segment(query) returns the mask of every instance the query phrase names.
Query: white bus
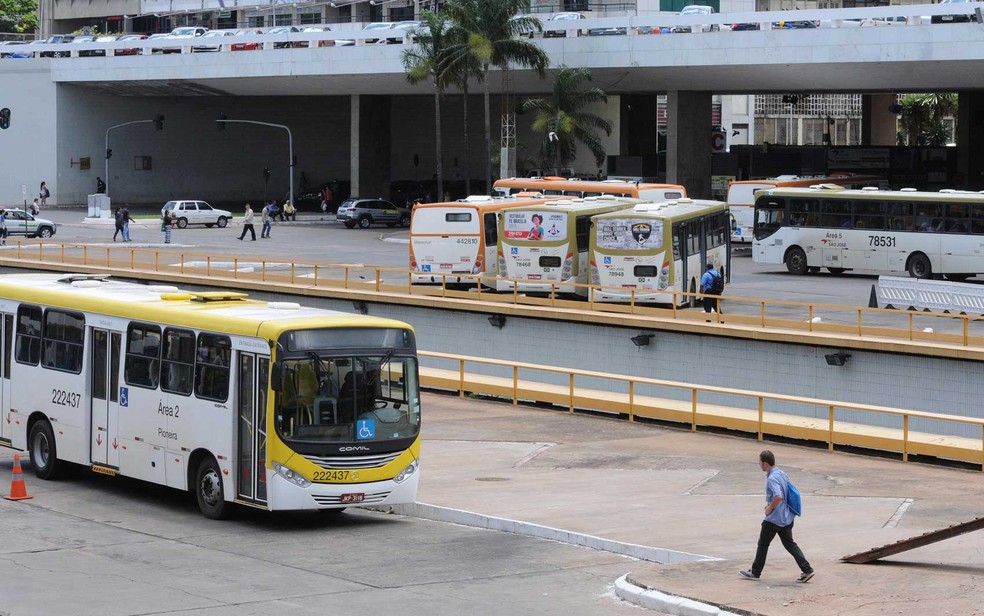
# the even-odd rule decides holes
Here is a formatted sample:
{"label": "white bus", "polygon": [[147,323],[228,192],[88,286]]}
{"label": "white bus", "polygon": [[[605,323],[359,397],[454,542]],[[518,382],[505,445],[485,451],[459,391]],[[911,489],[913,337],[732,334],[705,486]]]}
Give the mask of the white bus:
{"label": "white bus", "polygon": [[862,188],[868,186],[880,187],[886,180],[875,176],[863,176],[844,173],[835,173],[825,176],[808,176],[784,175],[758,180],[733,181],[729,183],[726,200],[731,212],[732,222],[732,243],[751,243],[753,236],[755,192],[759,190],[779,188],[806,187],[822,184],[836,184],[845,188]]}
{"label": "white bus", "polygon": [[443,203],[419,204],[414,207],[410,229],[409,255],[412,285],[479,283],[492,288],[497,271],[498,216],[501,210],[540,203],[545,200],[516,197],[501,199],[484,196],[472,196],[462,201]]}
{"label": "white bus", "polygon": [[[671,304],[675,300],[672,291],[697,293],[707,262],[713,264],[726,279],[730,272],[729,214],[727,204],[717,201],[681,199],[662,203],[641,203],[630,209],[597,215],[592,219],[591,248],[591,284],[601,288],[593,289],[593,301]],[[696,296],[676,295],[676,305],[696,305]]]}
{"label": "white bus", "polygon": [[73,463],[103,474],[126,476],[193,492],[205,517],[224,518],[233,503],[269,510],[323,509],[337,511],[349,506],[415,502],[420,446],[420,398],[414,332],[402,322],[299,306],[295,303],[254,301],[236,292],[185,292],[173,287],[151,286],[83,275],[0,274],[0,344],[4,359],[0,368],[0,445],[29,452],[34,471],[41,479],[53,479]]}
{"label": "white bus", "polygon": [[549,176],[544,178],[512,178],[496,180],[493,186],[495,192],[503,196],[515,195],[519,193],[539,193],[547,197],[585,198],[594,196],[609,195],[620,197],[642,199],[652,201],[663,201],[687,197],[687,192],[684,186],[676,184],[650,183],[633,182],[615,179],[591,181]]}
{"label": "white bus", "polygon": [[514,291],[529,293],[548,293],[571,294],[587,298],[589,241],[592,217],[598,214],[630,208],[641,201],[604,195],[579,199],[567,199],[547,201],[540,204],[503,210],[499,231],[497,291]]}
{"label": "white bus", "polygon": [[911,277],[922,278],[943,275],[950,279],[959,280],[984,272],[984,254],[980,251],[984,240],[984,195],[970,192],[918,192],[914,190],[880,191],[876,189],[848,190],[830,186],[811,188],[766,190],[756,194],[753,259],[756,263],[785,264],[790,273],[803,274],[825,268],[836,275],[851,269],[899,273],[908,272]]}

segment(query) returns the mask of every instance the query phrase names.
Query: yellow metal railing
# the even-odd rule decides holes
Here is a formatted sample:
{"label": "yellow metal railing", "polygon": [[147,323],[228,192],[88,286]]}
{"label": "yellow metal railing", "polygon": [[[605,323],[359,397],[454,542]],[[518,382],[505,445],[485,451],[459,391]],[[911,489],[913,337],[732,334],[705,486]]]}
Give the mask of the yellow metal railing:
{"label": "yellow metal railing", "polygon": [[[571,413],[595,397],[611,402],[631,421],[640,416],[671,420],[685,416],[693,432],[700,424],[742,431],[753,425],[759,442],[766,434],[823,441],[832,452],[836,443],[901,452],[903,462],[909,460],[910,452],[962,460],[984,466],[984,419],[799,396],[679,382],[660,379],[428,351],[418,351],[418,356],[457,364],[457,375],[443,381],[451,384],[462,397],[467,392],[483,389],[501,391],[517,405],[520,399],[555,403],[566,395],[566,406]],[[915,419],[976,426],[981,432],[980,440],[966,437],[948,437],[910,430],[910,420]],[[776,411],[765,412],[767,402],[824,408],[828,412],[825,421]],[[859,413],[866,416],[883,415],[898,417],[901,428],[884,428],[871,424],[836,419],[838,411]],[[678,399],[665,400],[636,394],[640,385],[668,388],[689,393],[689,401]],[[622,394],[579,388],[574,380],[579,377],[624,384],[627,393]],[[699,401],[710,394],[724,395],[750,401],[748,406],[726,407]],[[511,371],[512,377],[493,377],[466,371],[466,364],[493,366]],[[561,375],[566,385],[549,384],[543,381],[520,379],[520,370]],[[421,382],[427,387],[438,380],[422,368]],[[676,411],[662,414],[652,410],[662,403]],[[494,387],[488,384],[489,379],[499,380],[502,386]],[[647,404],[648,412],[639,412],[642,404]],[[606,408],[593,410],[611,410],[611,403]]]}
{"label": "yellow metal railing", "polygon": [[[500,293],[486,289],[495,285],[496,277],[428,274],[441,282],[430,285],[412,285],[412,275],[421,273],[404,269],[357,265],[332,264],[153,249],[64,243],[16,241],[16,250],[0,253],[0,262],[17,260],[24,262],[106,269],[108,273],[151,272],[207,277],[215,280],[297,285],[420,296],[484,301],[494,305],[538,306],[700,322],[710,319],[714,323],[759,328],[780,328],[807,332],[943,343],[969,347],[984,346],[984,316],[951,314],[728,296],[722,298],[726,314],[687,310],[678,307],[700,298],[699,294],[680,291],[661,291],[669,307],[638,302],[639,292],[630,288],[627,303],[604,303],[595,301],[593,291],[614,290],[625,292],[623,288],[581,284],[563,284],[578,289],[588,300],[575,300],[560,296],[558,283],[550,283],[550,292],[534,296],[520,293],[517,284],[530,281],[511,279],[513,291]],[[476,290],[464,290],[459,280],[476,285]]]}

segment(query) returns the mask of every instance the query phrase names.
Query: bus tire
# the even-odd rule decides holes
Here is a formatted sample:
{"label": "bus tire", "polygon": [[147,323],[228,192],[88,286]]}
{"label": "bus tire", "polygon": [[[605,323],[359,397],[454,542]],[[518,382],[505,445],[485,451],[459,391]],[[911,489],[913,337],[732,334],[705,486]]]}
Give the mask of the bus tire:
{"label": "bus tire", "polygon": [[794,275],[803,275],[807,273],[808,269],[807,257],[804,251],[798,247],[793,247],[787,252],[785,260],[788,272]]}
{"label": "bus tire", "polygon": [[832,268],[828,267],[827,269],[830,274],[838,276],[843,274],[846,270],[848,268]]}
{"label": "bus tire", "polygon": [[221,472],[217,463],[212,456],[207,456],[201,460],[196,476],[194,488],[199,508],[205,517],[211,519],[222,519],[228,516],[231,506],[224,498],[224,492]]}
{"label": "bus tire", "polygon": [[60,471],[60,465],[57,458],[57,449],[54,434],[50,423],[43,419],[38,421],[32,426],[29,438],[29,449],[32,466],[35,474],[39,479],[46,480],[56,479]]}
{"label": "bus tire", "polygon": [[928,279],[932,278],[932,269],[931,262],[927,256],[920,252],[911,254],[906,268],[911,278]]}

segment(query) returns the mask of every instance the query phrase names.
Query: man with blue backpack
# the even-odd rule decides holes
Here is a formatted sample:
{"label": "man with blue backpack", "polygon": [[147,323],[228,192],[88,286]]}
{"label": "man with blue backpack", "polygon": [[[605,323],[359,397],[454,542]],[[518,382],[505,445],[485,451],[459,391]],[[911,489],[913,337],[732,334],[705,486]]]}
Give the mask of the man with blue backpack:
{"label": "man with blue backpack", "polygon": [[802,511],[801,501],[799,492],[791,482],[785,472],[775,466],[775,456],[770,450],[760,452],[759,459],[760,468],[767,474],[765,517],[762,523],[755,559],[750,569],[738,571],[740,576],[747,579],[759,579],[764,568],[769,548],[773,539],[778,535],[784,548],[792,555],[802,572],[797,581],[806,583],[815,575],[814,570],[793,538],[792,533],[795,516],[801,515]]}

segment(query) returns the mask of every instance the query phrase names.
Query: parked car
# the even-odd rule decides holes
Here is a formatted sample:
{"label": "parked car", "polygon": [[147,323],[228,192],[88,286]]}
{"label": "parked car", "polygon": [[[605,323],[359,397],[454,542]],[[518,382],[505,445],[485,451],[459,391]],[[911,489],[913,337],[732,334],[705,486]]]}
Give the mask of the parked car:
{"label": "parked car", "polygon": [[[170,36],[170,33],[155,33],[148,36],[148,40],[158,40],[166,38]],[[152,47],[152,54],[161,53],[163,52],[163,47]]]}
{"label": "parked car", "polygon": [[[364,31],[379,30],[387,30],[392,28],[394,24],[391,22],[374,22],[366,25],[363,29]],[[364,43],[369,44],[379,43],[381,39],[366,39]]]}
{"label": "parked car", "polygon": [[221,52],[222,44],[221,38],[235,36],[235,32],[227,30],[210,30],[201,36],[194,46],[190,49],[193,53],[200,52]]}
{"label": "parked car", "polygon": [[875,17],[862,20],[861,27],[874,27],[908,25],[908,18],[904,16],[889,16],[885,17]]}
{"label": "parked car", "polygon": [[[304,33],[331,32],[331,28],[328,26],[310,26],[302,28],[301,32]],[[321,40],[317,42],[317,47],[331,47],[335,45],[335,40]],[[310,42],[308,41],[299,41],[299,47],[310,47]]]}
{"label": "parked car", "polygon": [[[74,39],[73,35],[60,34],[58,35],[54,35],[43,41],[47,44],[65,44],[69,43]],[[70,57],[70,51],[66,49],[65,51],[44,51],[39,53],[40,57]]]}
{"label": "parked car", "polygon": [[233,215],[228,211],[214,208],[205,201],[195,200],[176,200],[167,202],[161,209],[162,216],[165,211],[170,211],[175,220],[178,228],[184,229],[190,224],[202,224],[210,229],[213,225],[223,228],[227,226]]}
{"label": "parked car", "polygon": [[[274,27],[267,31],[267,34],[278,34],[280,35],[300,32],[299,28],[295,26],[281,26],[279,27]],[[307,46],[306,42],[298,41],[284,41],[280,42],[274,42],[273,49],[291,48]]]}
{"label": "parked car", "polygon": [[0,58],[32,58],[34,54],[28,47],[29,43],[25,41],[4,41],[0,47]]}
{"label": "parked car", "polygon": [[173,29],[171,33],[163,39],[166,44],[162,48],[162,54],[181,53],[182,46],[190,44],[190,39],[201,37],[208,32],[208,28],[191,26],[184,26]]}
{"label": "parked car", "polygon": [[[262,49],[262,43],[254,41],[250,41],[248,42],[240,42],[234,43],[230,46],[231,51],[238,51]],[[239,30],[234,34],[238,37],[248,37],[258,35],[262,35],[263,31],[259,29],[246,29],[244,30]]]}
{"label": "parked car", "polygon": [[[114,49],[114,56],[120,56],[139,55],[142,49],[135,47],[129,47],[127,48]],[[122,36],[117,40],[120,42],[128,42],[148,39],[147,35],[139,34],[131,34],[129,35]]]}
{"label": "parked car", "polygon": [[[934,24],[939,23],[976,22],[976,15],[972,14],[952,14],[950,15],[932,15],[930,22]],[[975,0],[940,0],[939,4],[965,4]]]}
{"label": "parked car", "polygon": [[[104,57],[108,54],[106,49],[89,49],[87,50],[81,50],[78,55],[81,57]],[[93,40],[86,42],[103,43],[115,42],[119,38],[115,35],[101,35],[93,38]]]}
{"label": "parked car", "polygon": [[336,221],[341,222],[348,228],[353,228],[357,225],[364,230],[374,224],[385,224],[390,227],[398,225],[405,228],[410,226],[411,214],[410,210],[404,207],[400,207],[380,198],[349,198],[340,205],[336,214]]}
{"label": "parked car", "polygon": [[819,27],[819,22],[815,20],[792,20],[788,21],[773,22],[773,29],[814,29]]}
{"label": "parked car", "polygon": [[387,44],[401,44],[403,43],[408,32],[413,29],[419,28],[421,22],[409,20],[394,23],[392,26],[392,30],[394,30],[394,36],[387,37]]}
{"label": "parked car", "polygon": [[747,31],[760,30],[761,26],[760,23],[752,23],[734,23],[730,24],[730,31]]}
{"label": "parked car", "polygon": [[[706,16],[715,13],[713,7],[700,5],[690,5],[685,7],[680,11],[680,16]],[[721,26],[714,24],[701,24],[694,26],[678,26],[673,28],[671,32],[678,33],[691,33],[696,26],[698,32],[719,31]]]}
{"label": "parked car", "polygon": [[55,234],[57,225],[50,220],[37,217],[22,210],[6,209],[6,224],[9,235],[23,235],[29,238],[39,237],[44,238],[50,238]]}
{"label": "parked car", "polygon": [[[574,12],[563,12],[553,15],[544,25],[544,30],[543,34],[544,38],[561,37],[566,37],[567,33],[567,29],[572,29],[565,22],[587,19],[582,13]],[[563,30],[552,30],[556,27],[563,27]]]}

